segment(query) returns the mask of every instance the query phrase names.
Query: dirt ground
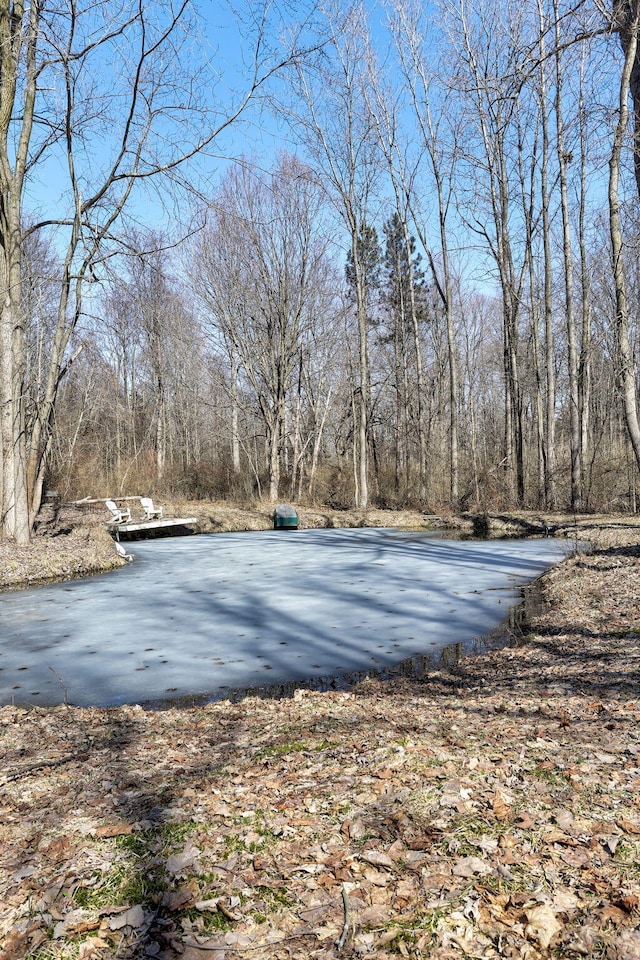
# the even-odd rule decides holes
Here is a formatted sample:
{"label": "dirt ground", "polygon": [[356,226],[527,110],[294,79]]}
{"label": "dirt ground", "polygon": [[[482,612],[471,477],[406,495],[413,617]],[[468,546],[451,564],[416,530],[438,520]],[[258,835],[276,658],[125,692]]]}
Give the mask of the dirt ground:
{"label": "dirt ground", "polygon": [[[0,959],[137,958],[176,959],[391,957],[640,959],[640,526],[627,518],[521,517],[489,518],[492,530],[548,533],[574,538],[584,548],[540,580],[546,605],[534,612],[510,648],[485,652],[435,671],[421,680],[367,681],[349,692],[298,691],[288,700],[251,699],[149,713],[136,706],[107,709],[0,709]],[[97,512],[91,525],[60,513],[25,551],[0,552],[4,588],[52,577],[70,577],[114,563],[115,553]],[[201,516],[214,529],[261,529],[270,526],[269,510],[241,511],[208,504]],[[352,516],[300,511],[303,525],[389,524],[388,515]],[[434,521],[405,514],[399,525],[425,527]],[[473,518],[461,518],[458,527],[470,530]]]}

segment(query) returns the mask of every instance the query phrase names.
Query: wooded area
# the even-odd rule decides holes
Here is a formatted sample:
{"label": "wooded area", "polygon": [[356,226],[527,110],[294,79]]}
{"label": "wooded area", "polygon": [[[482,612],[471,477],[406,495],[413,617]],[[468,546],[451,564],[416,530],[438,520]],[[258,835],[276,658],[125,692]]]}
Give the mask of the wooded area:
{"label": "wooded area", "polygon": [[[270,4],[237,13],[244,67],[235,91],[222,88],[225,33],[216,34],[217,52],[205,47],[203,10],[187,1],[47,6],[15,0],[0,11],[0,287],[0,415],[3,535],[26,542],[47,485],[68,499],[135,493],[203,498],[301,499],[340,506],[414,506],[426,510],[511,507],[636,511],[640,455],[637,370],[640,223],[638,219],[640,67],[637,0],[606,7],[597,0],[426,4],[413,0],[390,0],[381,7],[329,0],[292,16]],[[224,152],[224,137],[244,123],[277,131],[278,152],[247,140],[211,173],[212,154]]]}

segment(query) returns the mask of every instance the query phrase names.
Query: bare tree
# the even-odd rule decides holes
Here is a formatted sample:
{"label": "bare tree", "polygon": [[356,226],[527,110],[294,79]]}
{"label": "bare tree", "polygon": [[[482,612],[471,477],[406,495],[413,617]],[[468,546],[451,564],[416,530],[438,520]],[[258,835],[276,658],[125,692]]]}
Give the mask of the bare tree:
{"label": "bare tree", "polygon": [[[624,62],[620,77],[618,119],[615,129],[609,165],[609,218],[615,298],[615,324],[619,362],[619,373],[626,424],[636,461],[640,468],[640,420],[638,415],[635,367],[629,332],[629,314],[620,210],[619,184],[622,152],[629,121],[629,99],[632,77],[637,77],[638,63],[638,39],[640,24],[640,2],[635,1],[616,6],[616,14],[623,17],[621,35],[624,54]],[[633,151],[637,162],[637,150]]]}
{"label": "bare tree", "polygon": [[567,148],[565,137],[563,91],[564,77],[563,56],[561,46],[560,21],[558,0],[554,0],[555,66],[555,91],[556,144],[559,174],[564,264],[565,313],[567,334],[570,428],[571,490],[571,508],[575,511],[580,510],[582,489],[580,443],[580,422],[578,378],[578,352],[574,297],[572,238],[568,193],[568,167],[573,155]]}
{"label": "bare tree", "polygon": [[[504,2],[492,9],[469,10],[463,0],[451,5],[451,23],[452,39],[460,51],[460,69],[457,82],[468,106],[468,117],[477,138],[477,152],[473,152],[473,142],[468,145],[466,155],[468,169],[475,175],[474,188],[479,196],[485,195],[491,218],[488,225],[477,209],[477,202],[471,201],[472,214],[467,214],[467,222],[486,242],[497,268],[502,296],[504,321],[505,427],[504,463],[511,483],[514,501],[522,505],[525,495],[524,447],[524,408],[519,359],[519,325],[527,257],[525,237],[514,229],[512,184],[517,181],[517,165],[513,152],[514,122],[518,110],[522,83],[520,68],[523,11]],[[500,28],[496,29],[496,19],[500,20]]]}
{"label": "bare tree", "polygon": [[[127,238],[128,256],[118,258],[119,273],[112,278],[110,292],[104,304],[104,322],[116,351],[116,362],[120,368],[119,379],[124,388],[124,398],[130,426],[134,427],[137,413],[145,413],[145,448],[153,450],[154,469],[153,484],[161,483],[168,465],[180,451],[176,448],[177,402],[181,394],[180,384],[189,374],[187,368],[178,373],[176,366],[188,345],[194,356],[201,352],[196,322],[187,307],[186,299],[171,276],[169,254],[159,234],[134,232]],[[138,456],[136,431],[130,429],[130,452]],[[144,410],[137,411],[140,396],[145,398]],[[194,376],[188,390],[193,394],[197,380]]]}
{"label": "bare tree", "polygon": [[[417,234],[426,253],[434,287],[443,312],[446,325],[449,395],[449,422],[448,426],[450,479],[449,489],[451,502],[455,507],[459,496],[458,359],[455,333],[453,272],[450,253],[451,241],[450,216],[457,155],[456,109],[451,104],[444,109],[445,92],[438,63],[430,49],[430,35],[434,25],[424,12],[423,4],[409,0],[394,0],[392,7],[392,30],[405,84],[407,88],[416,123],[417,138],[428,160],[428,171],[420,159],[413,168],[402,157],[395,138],[393,142],[397,158],[396,167],[402,170],[401,180],[406,203],[415,224]],[[437,206],[438,235],[433,248],[428,235],[426,207],[430,207],[434,193]],[[429,189],[423,182],[428,176]]]}
{"label": "bare tree", "polygon": [[285,442],[285,421],[295,365],[300,361],[303,341],[307,339],[318,314],[326,309],[329,301],[329,268],[326,256],[326,243],[320,221],[323,195],[306,167],[290,156],[282,155],[276,168],[265,176],[247,162],[228,171],[220,192],[211,204],[209,224],[197,241],[198,269],[194,272],[195,288],[210,317],[213,337],[221,337],[232,366],[236,356],[257,401],[266,432],[269,497],[273,502],[278,498],[282,458]]}
{"label": "bare tree", "polygon": [[534,74],[539,102],[541,134],[540,181],[540,196],[543,254],[543,291],[545,379],[544,428],[541,444],[544,498],[545,506],[553,509],[556,499],[555,470],[556,458],[555,438],[556,396],[552,289],[553,274],[551,242],[550,181],[550,139],[548,109],[548,92],[546,34],[548,30],[542,0],[538,0],[538,48],[539,68]]}
{"label": "bare tree", "polygon": [[[39,0],[5,2],[0,11],[0,430],[1,472],[0,522],[3,534],[26,543],[39,505],[58,389],[68,367],[72,336],[83,312],[83,286],[94,278],[98,263],[105,254],[115,226],[138,191],[164,177],[178,179],[182,165],[205,149],[241,113],[269,77],[282,65],[283,57],[268,41],[268,1],[254,11],[253,30],[244,40],[252,49],[250,71],[244,91],[221,110],[209,98],[215,79],[206,56],[198,63],[192,45],[195,23],[191,0],[119,0],[108,4],[93,2],[83,6],[72,0],[50,7]],[[31,433],[27,436],[25,406],[25,326],[21,293],[22,255],[27,235],[49,229],[63,253],[59,275],[57,317],[51,333],[46,385]],[[25,192],[45,164],[60,170],[66,182],[49,215],[25,227]],[[300,55],[295,39],[284,59]]]}
{"label": "bare tree", "polygon": [[624,70],[628,72],[628,76],[623,79],[627,89],[627,98],[631,95],[633,106],[634,131],[633,148],[634,167],[637,191],[640,196],[640,53],[637,36],[638,24],[638,0],[613,0],[611,23],[613,29],[618,35],[625,58],[625,65]]}
{"label": "bare tree", "polygon": [[354,384],[353,407],[356,419],[356,441],[354,445],[354,473],[357,507],[366,508],[369,502],[369,459],[371,386],[367,279],[360,236],[370,221],[369,210],[373,185],[378,175],[375,132],[366,97],[366,12],[363,4],[355,1],[344,14],[338,0],[330,0],[323,9],[325,20],[322,57],[299,63],[292,79],[291,103],[279,105],[292,124],[302,142],[319,179],[332,202],[347,232],[352,270],[358,344],[357,380]]}
{"label": "bare tree", "polygon": [[[400,423],[403,418],[407,420],[410,406],[415,406],[418,440],[419,499],[424,500],[427,494],[427,454],[425,412],[425,391],[421,337],[416,294],[415,259],[413,247],[416,241],[411,237],[409,223],[412,218],[413,185],[416,175],[418,163],[410,159],[407,140],[400,121],[403,100],[377,62],[374,51],[369,49],[367,61],[369,76],[366,94],[378,141],[379,151],[385,162],[393,193],[395,231],[400,233],[395,241],[392,256],[400,270],[406,268],[406,281],[400,294],[396,319],[402,321],[394,326],[393,335],[396,359],[396,486],[398,482],[400,458],[405,462],[405,483],[408,489],[409,480],[410,455],[407,447],[409,422],[404,423],[404,451],[400,442]],[[407,341],[407,333],[410,337],[415,369],[415,403],[411,405],[408,379],[409,345]],[[402,250],[397,242],[402,237]]]}

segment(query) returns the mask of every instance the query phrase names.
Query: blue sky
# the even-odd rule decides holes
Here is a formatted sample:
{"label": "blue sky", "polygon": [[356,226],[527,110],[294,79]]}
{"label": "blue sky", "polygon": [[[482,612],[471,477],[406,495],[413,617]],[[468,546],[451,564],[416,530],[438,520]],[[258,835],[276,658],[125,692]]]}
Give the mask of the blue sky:
{"label": "blue sky", "polygon": [[[172,67],[178,67],[183,74],[196,67],[216,75],[196,85],[195,92],[217,111],[219,119],[238,102],[246,88],[250,73],[249,62],[253,48],[251,20],[256,8],[252,3],[241,3],[239,13],[235,14],[230,4],[219,0],[197,0],[196,8],[200,17],[201,35],[187,39]],[[285,149],[301,153],[286,125],[278,122],[265,110],[261,110],[259,100],[248,108],[241,118],[222,134],[206,153],[195,159],[183,170],[189,181],[210,193],[214,193],[219,178],[233,158],[248,157],[265,168],[271,166],[277,151]],[[48,159],[39,168],[38,177],[28,185],[25,195],[25,214],[53,218],[62,214],[65,205],[57,200],[67,181],[63,152],[59,149],[49,153]],[[141,225],[170,230],[181,215],[186,221],[192,200],[184,194],[176,204],[164,206],[155,189],[142,187],[135,192],[129,209]],[[391,46],[386,35],[385,12],[380,3],[368,3],[374,41],[383,52],[392,56]],[[294,17],[303,9],[301,4],[294,3],[284,12],[284,19],[272,26],[269,38],[273,51],[277,51],[281,33],[287,26],[287,16]],[[95,129],[88,137],[91,162],[99,161],[99,150],[94,149],[96,142],[108,150],[111,128],[106,122],[95,137]],[[107,71],[111,64],[104,59],[100,62],[106,76],[95,76],[95,81],[108,91]],[[477,241],[463,233],[461,243],[467,242],[470,250]],[[604,68],[611,70],[612,56],[608,48]],[[603,144],[605,170],[608,147],[605,133]],[[422,190],[429,203],[430,193],[428,185]],[[383,210],[378,220],[384,219],[388,212]]]}

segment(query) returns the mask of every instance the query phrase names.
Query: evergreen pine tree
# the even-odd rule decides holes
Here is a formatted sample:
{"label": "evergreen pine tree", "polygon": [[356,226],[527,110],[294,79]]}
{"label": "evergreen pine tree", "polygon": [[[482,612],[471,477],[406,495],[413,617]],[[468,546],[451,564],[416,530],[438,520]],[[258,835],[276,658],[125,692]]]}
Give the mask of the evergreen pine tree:
{"label": "evergreen pine tree", "polygon": [[[365,288],[367,292],[367,306],[368,320],[370,324],[375,324],[377,320],[374,308],[375,301],[379,294],[381,281],[382,254],[376,228],[365,223],[360,230],[358,240],[358,257],[364,271]],[[349,250],[345,267],[345,277],[350,291],[354,293],[356,280],[353,253]]]}
{"label": "evergreen pine tree", "polygon": [[[390,329],[389,340],[393,335],[393,327],[400,326],[402,338],[408,334],[411,322],[410,309],[410,282],[414,284],[414,296],[420,321],[426,319],[426,300],[427,288],[424,271],[420,266],[422,257],[415,249],[415,239],[412,235],[409,239],[410,251],[407,250],[403,223],[399,213],[395,212],[384,224],[385,246],[381,273],[382,299],[389,312]],[[412,271],[410,268],[411,256]]]}

